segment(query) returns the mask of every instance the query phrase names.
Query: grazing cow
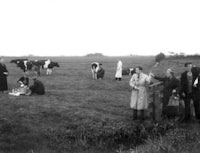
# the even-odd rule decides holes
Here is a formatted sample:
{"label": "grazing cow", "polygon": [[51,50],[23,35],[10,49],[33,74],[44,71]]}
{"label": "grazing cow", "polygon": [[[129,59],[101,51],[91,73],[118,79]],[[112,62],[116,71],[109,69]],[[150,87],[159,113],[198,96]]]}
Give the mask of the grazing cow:
{"label": "grazing cow", "polygon": [[40,73],[41,69],[47,69],[47,70],[46,74],[49,75],[53,74],[52,73],[52,69],[55,67],[59,67],[59,64],[56,62],[52,62],[52,61],[48,59],[49,60],[37,60],[33,61],[33,64],[37,70],[37,72],[40,76]]}
{"label": "grazing cow", "polygon": [[11,63],[15,63],[17,66],[18,67],[19,67],[25,72],[32,69],[32,65],[33,66],[31,61],[28,61],[28,59],[14,59],[16,60],[11,60],[10,64]]}
{"label": "grazing cow", "polygon": [[15,63],[16,64],[20,62],[18,61],[27,61],[29,60],[25,58],[23,59],[15,59],[10,61],[10,63]]}
{"label": "grazing cow", "polygon": [[[59,66],[58,62],[53,62],[51,61],[47,66],[47,70],[46,74],[49,75],[53,74],[52,73],[53,67],[59,67]],[[45,67],[44,66],[44,68],[45,68]]]}
{"label": "grazing cow", "polygon": [[122,71],[122,75],[133,75],[135,72],[135,68],[124,68]]}
{"label": "grazing cow", "polygon": [[92,62],[91,65],[92,78],[95,79],[97,79],[97,73],[99,69],[99,65],[101,65],[97,62]]}

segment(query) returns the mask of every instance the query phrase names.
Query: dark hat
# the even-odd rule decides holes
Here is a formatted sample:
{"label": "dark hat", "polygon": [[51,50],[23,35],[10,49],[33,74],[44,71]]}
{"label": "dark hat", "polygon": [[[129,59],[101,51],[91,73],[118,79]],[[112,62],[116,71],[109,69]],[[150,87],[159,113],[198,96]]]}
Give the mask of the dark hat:
{"label": "dark hat", "polygon": [[139,70],[143,70],[144,69],[140,66],[135,67],[139,69]]}
{"label": "dark hat", "polygon": [[171,74],[174,75],[174,71],[170,68],[166,70]]}
{"label": "dark hat", "polygon": [[185,66],[186,67],[191,64],[193,64],[191,62],[187,62],[184,64]]}

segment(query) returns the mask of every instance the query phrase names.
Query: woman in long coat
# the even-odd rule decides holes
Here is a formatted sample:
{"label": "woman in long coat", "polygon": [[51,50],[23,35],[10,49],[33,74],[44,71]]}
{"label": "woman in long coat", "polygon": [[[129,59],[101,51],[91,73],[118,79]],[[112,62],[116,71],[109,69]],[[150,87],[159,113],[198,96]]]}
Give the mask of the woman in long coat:
{"label": "woman in long coat", "polygon": [[122,77],[122,67],[123,65],[121,60],[119,60],[117,64],[116,74],[115,75],[115,79],[121,81]]}
{"label": "woman in long coat", "polygon": [[137,67],[136,69],[136,73],[134,74],[133,75],[129,83],[129,84],[132,88],[132,90],[130,106],[133,110],[133,118],[134,120],[137,119],[137,112],[140,111],[142,121],[144,118],[144,111],[148,108],[147,93],[146,88],[146,84],[149,84],[151,80],[151,76],[149,74],[149,76],[143,73],[141,67]]}
{"label": "woman in long coat", "polygon": [[8,73],[5,63],[4,65],[4,61],[1,57],[0,60],[0,92],[2,92],[2,93],[6,90],[8,90],[7,81],[7,77]]}

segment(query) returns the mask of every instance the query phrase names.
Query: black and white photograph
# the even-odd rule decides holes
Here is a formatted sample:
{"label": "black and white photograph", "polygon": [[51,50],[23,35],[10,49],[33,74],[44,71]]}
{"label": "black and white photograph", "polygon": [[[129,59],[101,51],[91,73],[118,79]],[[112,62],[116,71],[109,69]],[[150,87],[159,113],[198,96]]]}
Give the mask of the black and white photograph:
{"label": "black and white photograph", "polygon": [[0,0],[0,153],[200,153],[200,1],[196,0],[99,0]]}

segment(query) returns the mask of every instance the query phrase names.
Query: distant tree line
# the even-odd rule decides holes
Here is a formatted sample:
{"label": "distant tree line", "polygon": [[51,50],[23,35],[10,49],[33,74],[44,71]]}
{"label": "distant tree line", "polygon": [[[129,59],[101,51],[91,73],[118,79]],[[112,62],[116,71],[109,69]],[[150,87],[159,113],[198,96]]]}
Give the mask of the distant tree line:
{"label": "distant tree line", "polygon": [[85,56],[87,57],[103,57],[105,56],[101,53],[90,53]]}
{"label": "distant tree line", "polygon": [[165,54],[161,52],[161,54],[160,52],[157,56],[156,54],[155,61],[158,63],[165,59],[165,58],[170,59],[184,59],[188,58],[193,59],[200,59],[200,54],[187,55],[181,52],[182,53],[168,52],[171,54],[167,56]]}

